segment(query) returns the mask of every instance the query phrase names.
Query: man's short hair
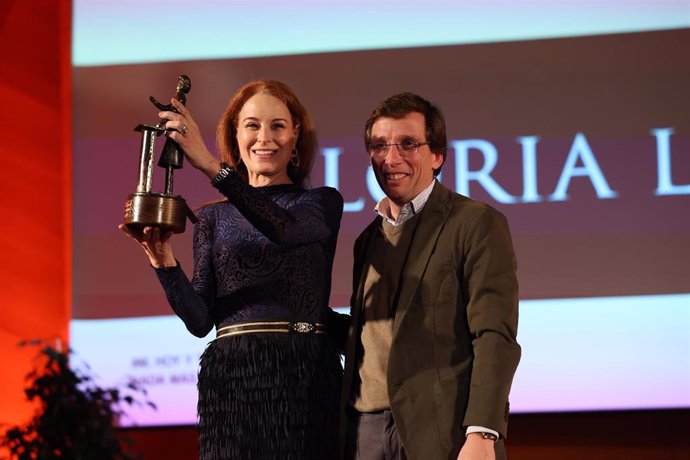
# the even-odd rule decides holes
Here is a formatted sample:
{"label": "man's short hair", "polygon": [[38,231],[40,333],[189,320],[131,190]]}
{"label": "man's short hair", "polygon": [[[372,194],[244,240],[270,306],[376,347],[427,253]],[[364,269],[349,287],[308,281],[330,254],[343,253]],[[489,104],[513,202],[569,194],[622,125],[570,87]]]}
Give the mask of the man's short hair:
{"label": "man's short hair", "polygon": [[431,151],[438,154],[442,154],[443,158],[443,162],[441,166],[434,171],[434,176],[438,175],[442,167],[445,162],[447,150],[447,138],[445,120],[443,114],[439,108],[431,102],[416,94],[409,92],[403,92],[391,96],[382,101],[372,112],[366,123],[364,136],[365,146],[368,146],[371,142],[371,130],[373,125],[378,119],[386,117],[396,119],[400,119],[413,112],[421,113],[425,120],[426,140]]}

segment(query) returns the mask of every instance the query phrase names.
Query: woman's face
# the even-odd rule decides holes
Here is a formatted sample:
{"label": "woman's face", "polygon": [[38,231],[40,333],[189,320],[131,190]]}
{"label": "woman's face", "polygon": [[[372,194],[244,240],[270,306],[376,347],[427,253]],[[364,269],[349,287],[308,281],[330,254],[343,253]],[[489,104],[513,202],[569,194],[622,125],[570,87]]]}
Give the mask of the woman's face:
{"label": "woman's face", "polygon": [[299,126],[294,126],[288,108],[280,99],[265,93],[258,93],[247,100],[239,113],[236,138],[242,162],[247,166],[249,183],[253,186],[260,186],[291,183],[287,170],[291,155],[296,143],[299,130]]}

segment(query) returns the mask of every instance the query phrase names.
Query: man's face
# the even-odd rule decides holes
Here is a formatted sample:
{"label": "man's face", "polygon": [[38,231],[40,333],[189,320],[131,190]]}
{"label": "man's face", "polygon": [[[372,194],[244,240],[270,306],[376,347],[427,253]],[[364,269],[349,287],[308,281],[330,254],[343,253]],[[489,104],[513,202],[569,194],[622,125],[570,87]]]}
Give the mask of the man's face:
{"label": "man's face", "polygon": [[442,155],[431,152],[427,143],[424,114],[412,112],[399,119],[383,117],[375,121],[371,129],[371,145],[394,144],[410,145],[410,141],[421,145],[417,148],[404,151],[400,146],[392,145],[377,153],[370,150],[371,163],[378,182],[383,191],[398,208],[409,202],[428,186],[434,179],[433,171],[441,166],[443,162]]}

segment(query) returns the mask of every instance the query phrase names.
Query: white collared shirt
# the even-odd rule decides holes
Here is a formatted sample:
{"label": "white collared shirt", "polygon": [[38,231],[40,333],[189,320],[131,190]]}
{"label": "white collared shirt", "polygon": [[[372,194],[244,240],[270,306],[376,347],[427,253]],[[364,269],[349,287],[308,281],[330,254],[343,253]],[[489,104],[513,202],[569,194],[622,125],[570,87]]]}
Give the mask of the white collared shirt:
{"label": "white collared shirt", "polygon": [[415,215],[421,212],[427,201],[436,182],[435,178],[426,189],[425,189],[409,202],[403,205],[396,219],[393,219],[391,214],[390,199],[386,196],[378,202],[375,207],[374,211],[392,225],[397,226],[401,225]]}

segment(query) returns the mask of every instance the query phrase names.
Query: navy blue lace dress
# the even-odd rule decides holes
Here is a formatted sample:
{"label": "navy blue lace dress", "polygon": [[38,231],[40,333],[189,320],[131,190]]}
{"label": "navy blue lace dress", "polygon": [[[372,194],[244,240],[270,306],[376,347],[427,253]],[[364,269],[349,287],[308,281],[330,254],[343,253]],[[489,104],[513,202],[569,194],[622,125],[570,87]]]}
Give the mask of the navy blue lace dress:
{"label": "navy blue lace dress", "polygon": [[[300,321],[333,325],[343,321],[328,307],[332,267],[343,204],[342,197],[335,189],[326,187],[308,190],[295,185],[281,185],[253,188],[233,173],[219,184],[218,188],[230,201],[208,205],[198,213],[199,222],[194,229],[194,264],[192,281],[188,279],[180,266],[156,270],[171,306],[192,334],[204,338],[212,329],[240,323],[259,321]],[[252,333],[219,338],[210,342],[201,358],[198,382],[199,398],[198,402],[200,453],[201,459],[337,459],[337,434],[338,404],[342,370],[338,346],[345,338],[333,327],[329,334],[299,333]]]}

